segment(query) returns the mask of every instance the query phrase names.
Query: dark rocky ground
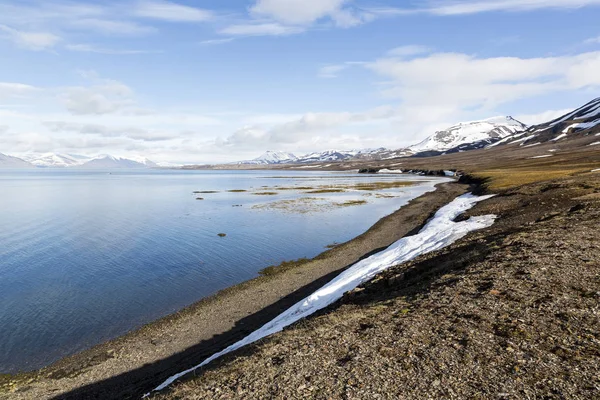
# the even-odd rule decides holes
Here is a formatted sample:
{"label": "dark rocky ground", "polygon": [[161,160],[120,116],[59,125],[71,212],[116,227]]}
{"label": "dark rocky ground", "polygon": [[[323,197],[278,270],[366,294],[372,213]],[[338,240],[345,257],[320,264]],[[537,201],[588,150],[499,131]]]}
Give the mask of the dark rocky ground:
{"label": "dark rocky ground", "polygon": [[345,296],[342,301],[321,313],[253,346],[248,347],[217,362],[194,379],[178,384],[169,391],[156,396],[161,399],[269,399],[273,398],[360,399],[427,399],[431,398],[498,399],[600,399],[600,173],[588,173],[579,176],[529,184],[503,191],[499,196],[480,204],[469,213],[475,215],[494,213],[500,217],[493,227],[471,234],[448,248],[398,266]]}

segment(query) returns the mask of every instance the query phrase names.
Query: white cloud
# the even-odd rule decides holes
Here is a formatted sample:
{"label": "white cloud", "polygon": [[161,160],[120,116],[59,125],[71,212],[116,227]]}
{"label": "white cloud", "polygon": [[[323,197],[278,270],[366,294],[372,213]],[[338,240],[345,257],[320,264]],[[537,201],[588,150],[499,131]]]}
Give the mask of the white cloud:
{"label": "white cloud", "polygon": [[342,6],[348,1],[344,0],[259,0],[250,8],[250,12],[260,17],[268,17],[286,24],[299,25],[307,25],[327,16],[332,16],[342,10]]}
{"label": "white cloud", "polygon": [[539,113],[531,114],[526,114],[516,115],[514,118],[528,125],[535,125],[551,121],[555,119],[573,111],[573,109],[562,109],[560,110],[550,110]]}
{"label": "white cloud", "polygon": [[330,65],[322,67],[319,71],[318,76],[321,78],[336,78],[338,75],[338,73],[348,68],[348,65],[344,64],[340,64],[342,65]]}
{"label": "white cloud", "polygon": [[443,2],[438,0],[431,3],[429,10],[433,13],[440,15],[451,15],[470,14],[494,11],[511,11],[515,12],[522,11],[529,11],[548,8],[560,8],[573,9],[587,6],[600,5],[600,0],[499,0],[485,1],[481,0],[471,1]]}
{"label": "white cloud", "polygon": [[141,36],[156,32],[155,28],[137,23],[133,21],[92,18],[86,18],[73,21],[71,22],[71,26],[78,29],[95,31],[103,34],[110,35]]}
{"label": "white cloud", "polygon": [[278,23],[250,23],[248,24],[244,24],[232,25],[224,28],[218,33],[234,36],[281,36],[294,34],[302,32],[304,29],[292,26],[285,26]]}
{"label": "white cloud", "polygon": [[174,22],[201,22],[211,20],[214,16],[212,12],[208,10],[200,9],[171,2],[163,1],[141,1],[134,10],[134,14],[141,17],[150,18]]}
{"label": "white cloud", "polygon": [[226,38],[222,39],[218,39],[204,40],[200,42],[198,42],[202,45],[215,45],[229,43],[235,40],[234,38]]}
{"label": "white cloud", "polygon": [[542,9],[575,9],[590,6],[596,6],[600,5],[600,0],[449,0],[429,0],[422,2],[424,6],[413,8],[399,8],[389,7],[369,8],[368,11],[376,15],[385,16],[404,15],[408,15],[424,13],[442,16],[467,15],[488,12],[524,12]]}
{"label": "white cloud", "polygon": [[332,22],[336,27],[347,28],[355,26],[371,21],[375,15],[348,6],[349,0],[256,0],[249,10],[251,18],[246,22],[231,25],[222,29],[219,33],[238,36],[261,36],[265,35],[278,36],[302,33],[309,29],[315,24],[321,22]]}
{"label": "white cloud", "polygon": [[45,50],[53,47],[62,39],[58,36],[47,32],[32,32],[22,31],[0,24],[0,32],[4,32],[5,36],[19,46],[25,48],[32,50]]}
{"label": "white cloud", "polygon": [[45,121],[43,124],[49,129],[54,132],[72,132],[80,134],[87,134],[96,135],[104,137],[126,137],[135,140],[154,142],[159,141],[167,141],[180,136],[180,132],[167,131],[152,129],[146,129],[138,127],[118,127],[110,126],[94,123],[80,123],[61,121]]}
{"label": "white cloud", "polygon": [[388,96],[400,98],[408,104],[455,104],[464,108],[471,107],[492,108],[496,105],[523,98],[563,90],[569,90],[600,85],[600,77],[596,72],[600,66],[600,51],[571,56],[523,59],[514,57],[479,58],[471,55],[455,53],[438,53],[410,60],[385,57],[366,66],[388,80],[383,93]]}
{"label": "white cloud", "polygon": [[431,52],[431,49],[429,47],[420,45],[404,45],[406,46],[401,46],[393,49],[388,52],[388,56],[397,57],[408,57],[412,56]]}
{"label": "white cloud", "polygon": [[25,95],[31,94],[37,90],[39,90],[36,87],[29,85],[18,83],[4,82],[0,82],[0,99],[4,98],[13,97],[21,97]]}
{"label": "white cloud", "polygon": [[95,78],[95,72],[84,72],[81,73],[89,79],[96,81],[94,85],[88,86],[67,87],[61,96],[68,111],[75,115],[100,115],[126,111],[128,108],[135,107],[135,102],[133,98],[133,90],[126,85],[120,82],[112,80]]}
{"label": "white cloud", "polygon": [[95,46],[90,44],[70,44],[65,46],[66,49],[72,51],[76,52],[93,53],[115,55],[128,55],[145,54],[149,54],[158,53],[157,51],[141,50],[129,50],[115,49],[111,49],[100,47]]}
{"label": "white cloud", "polygon": [[[339,133],[339,129],[353,125],[386,123],[395,118],[401,116],[401,110],[391,106],[381,106],[367,111],[354,113],[348,112],[308,113],[290,120],[283,122],[278,118],[269,120],[279,122],[266,127],[261,127],[257,125],[248,125],[238,130],[223,140],[216,140],[219,146],[233,147],[246,149],[250,148],[259,149],[267,147],[276,149],[292,147],[296,149],[304,147],[308,150],[311,145],[327,146],[332,145],[340,136],[349,137]],[[377,136],[370,134],[369,137],[374,141]],[[354,141],[358,143],[357,135],[353,135]],[[255,118],[255,121],[264,121],[265,119]]]}
{"label": "white cloud", "polygon": [[600,44],[600,36],[592,38],[590,38],[584,41],[585,44]]}

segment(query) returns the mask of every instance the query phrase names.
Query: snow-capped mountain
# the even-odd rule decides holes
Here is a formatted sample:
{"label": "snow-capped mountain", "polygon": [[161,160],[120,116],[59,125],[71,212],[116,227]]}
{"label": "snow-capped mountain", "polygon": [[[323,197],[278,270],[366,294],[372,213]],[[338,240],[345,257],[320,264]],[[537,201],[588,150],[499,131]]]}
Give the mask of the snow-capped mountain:
{"label": "snow-capped mountain", "polygon": [[331,162],[342,161],[347,160],[357,155],[358,151],[349,151],[327,150],[329,151],[309,153],[298,158],[295,162],[300,163],[325,162]]}
{"label": "snow-capped mountain", "polygon": [[330,150],[321,152],[310,153],[297,158],[296,163],[330,162],[356,160],[378,160],[387,159],[411,155],[413,153],[406,149],[392,150],[385,148],[375,148],[377,149],[343,150]]}
{"label": "snow-capped mountain", "polygon": [[572,137],[579,137],[600,134],[600,98],[596,98],[583,106],[563,116],[549,122],[529,127],[526,131],[512,135],[504,139],[501,144],[505,143],[508,144],[518,143],[524,145],[554,141],[554,142]]}
{"label": "snow-capped mountain", "polygon": [[239,164],[254,164],[258,165],[277,164],[288,163],[296,161],[297,157],[291,153],[283,152],[267,151],[259,157],[252,160],[240,162]]}
{"label": "snow-capped mountain", "polygon": [[37,167],[70,167],[80,165],[91,159],[83,156],[75,156],[51,153],[47,153],[40,155],[28,155],[24,157],[24,159]]}
{"label": "snow-capped mountain", "polygon": [[445,130],[439,131],[417,144],[407,148],[415,153],[432,151],[435,152],[442,152],[456,148],[461,145],[483,141],[494,142],[501,140],[506,137],[527,129],[526,125],[516,120],[509,116],[504,117],[496,117],[480,121],[464,122],[453,126]]}
{"label": "snow-capped mountain", "polygon": [[17,169],[24,168],[34,168],[34,165],[22,159],[15,157],[10,156],[0,153],[0,168],[13,168]]}
{"label": "snow-capped mountain", "polygon": [[145,158],[139,158],[139,161],[107,155],[103,155],[89,161],[79,166],[80,168],[91,169],[131,169],[154,168],[159,166],[157,164]]}
{"label": "snow-capped mountain", "polygon": [[315,163],[324,162],[335,162],[353,160],[380,160],[393,158],[412,155],[413,153],[409,149],[392,150],[384,148],[376,148],[378,149],[342,150],[330,150],[319,152],[314,152],[297,157],[291,153],[267,151],[265,154],[253,160],[240,162],[236,164],[261,164],[265,165],[270,164]]}

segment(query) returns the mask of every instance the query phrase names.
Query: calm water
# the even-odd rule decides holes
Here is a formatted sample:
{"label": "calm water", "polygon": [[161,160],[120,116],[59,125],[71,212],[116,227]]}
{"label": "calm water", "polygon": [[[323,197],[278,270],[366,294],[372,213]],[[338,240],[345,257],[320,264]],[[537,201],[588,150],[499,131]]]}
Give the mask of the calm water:
{"label": "calm water", "polygon": [[[364,198],[370,200],[367,205],[303,214],[253,208],[254,205],[301,196],[299,191],[283,191],[276,196],[258,196],[251,193],[227,193],[229,189],[265,190],[265,186],[312,186],[328,183],[346,183],[368,181],[376,178],[351,174],[302,172],[149,171],[137,172],[97,172],[66,170],[36,170],[32,171],[0,171],[0,373],[33,369],[116,336],[180,309],[219,290],[257,276],[260,269],[285,260],[317,256],[328,244],[346,241],[363,232],[379,219],[432,187],[435,178],[391,176],[376,179],[421,180],[419,186],[385,191],[401,196],[394,198],[365,197],[359,192],[326,195],[341,201]],[[216,190],[220,193],[193,195],[195,190]],[[225,238],[217,237],[220,232],[228,234]],[[203,196],[205,201],[197,201],[195,196]]]}

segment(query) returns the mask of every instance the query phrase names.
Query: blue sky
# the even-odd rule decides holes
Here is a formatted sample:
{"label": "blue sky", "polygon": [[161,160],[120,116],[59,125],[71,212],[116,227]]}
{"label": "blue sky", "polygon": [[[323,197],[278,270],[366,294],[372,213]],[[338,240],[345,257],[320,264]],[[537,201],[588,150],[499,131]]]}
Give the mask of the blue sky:
{"label": "blue sky", "polygon": [[289,0],[153,1],[149,0],[101,1],[4,1],[0,7],[0,152],[17,155],[52,152],[94,155],[107,153],[123,156],[142,155],[157,161],[211,163],[254,158],[266,150],[288,151],[300,154],[316,150],[382,147],[398,148],[413,144],[439,129],[464,120],[482,119],[498,115],[511,115],[529,124],[545,122],[600,95],[600,0],[425,0],[403,1],[379,0]]}

